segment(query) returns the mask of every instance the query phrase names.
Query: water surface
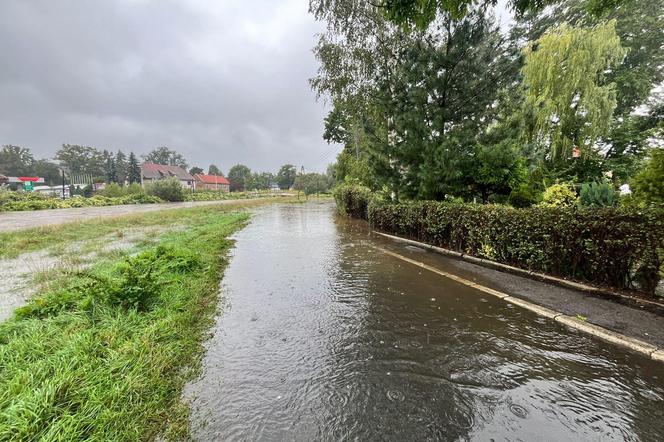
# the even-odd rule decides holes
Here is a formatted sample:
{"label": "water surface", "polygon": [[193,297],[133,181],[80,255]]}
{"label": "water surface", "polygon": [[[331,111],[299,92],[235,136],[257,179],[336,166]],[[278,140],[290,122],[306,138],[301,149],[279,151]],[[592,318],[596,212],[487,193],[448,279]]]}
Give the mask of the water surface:
{"label": "water surface", "polygon": [[664,434],[664,368],[648,359],[568,329],[564,326],[386,255],[372,247],[385,241],[370,235],[363,223],[337,217],[330,202],[296,205],[275,205],[258,209],[250,225],[236,235],[237,245],[222,285],[222,311],[208,343],[202,378],[188,387],[187,396],[192,400],[194,436],[200,440],[659,440]]}

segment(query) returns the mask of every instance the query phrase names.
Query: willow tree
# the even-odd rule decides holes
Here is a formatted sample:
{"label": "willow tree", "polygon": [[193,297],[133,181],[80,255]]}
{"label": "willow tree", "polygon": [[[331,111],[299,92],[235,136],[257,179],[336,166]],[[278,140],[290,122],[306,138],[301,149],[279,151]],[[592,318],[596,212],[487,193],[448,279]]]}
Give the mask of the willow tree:
{"label": "willow tree", "polygon": [[615,83],[607,81],[607,76],[622,60],[626,53],[615,30],[615,20],[589,28],[576,28],[564,24],[550,30],[524,49],[525,61],[523,72],[527,103],[534,109],[536,140],[547,148],[545,158],[552,162],[560,162],[572,157],[575,147],[584,156],[593,155],[596,141],[608,132],[612,114],[617,104]]}

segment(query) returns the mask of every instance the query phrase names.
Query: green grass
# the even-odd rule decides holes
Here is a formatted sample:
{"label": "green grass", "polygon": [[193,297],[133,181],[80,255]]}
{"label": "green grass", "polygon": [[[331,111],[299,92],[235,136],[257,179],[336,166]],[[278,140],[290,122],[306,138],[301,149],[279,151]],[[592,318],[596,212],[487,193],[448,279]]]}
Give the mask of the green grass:
{"label": "green grass", "polygon": [[227,237],[246,223],[248,214],[224,212],[214,206],[147,214],[41,230],[42,234],[28,242],[29,236],[19,232],[3,235],[12,245],[35,249],[104,234],[120,228],[160,224],[189,216],[187,229],[164,234],[156,245],[148,246],[135,256],[104,259],[88,269],[63,277],[27,305],[17,310],[12,318],[0,324],[0,440],[149,440],[160,434],[170,439],[186,439],[188,435],[188,409],[181,401],[183,386],[199,367],[203,340],[217,306],[219,281],[226,262],[226,253],[233,243]]}
{"label": "green grass", "polygon": [[95,240],[103,236],[115,233],[121,234],[122,229],[179,224],[187,225],[192,219],[203,213],[217,213],[221,210],[225,211],[277,202],[291,202],[289,198],[275,199],[267,199],[232,202],[219,207],[215,205],[181,209],[176,209],[97,219],[81,222],[73,222],[59,225],[20,230],[11,232],[0,232],[0,258],[13,258],[23,253],[49,248],[56,250],[64,250],[65,246],[77,241],[84,241]]}

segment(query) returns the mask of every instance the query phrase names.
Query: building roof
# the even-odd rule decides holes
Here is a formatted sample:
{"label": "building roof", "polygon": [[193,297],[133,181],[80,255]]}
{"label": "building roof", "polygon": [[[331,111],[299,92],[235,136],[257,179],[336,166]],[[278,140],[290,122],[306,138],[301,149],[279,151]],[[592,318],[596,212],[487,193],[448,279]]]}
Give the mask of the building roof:
{"label": "building roof", "polygon": [[141,166],[141,172],[144,179],[159,179],[171,177],[176,177],[180,180],[185,180],[189,181],[194,180],[194,177],[185,170],[178,166],[164,165],[149,163],[143,163]]}
{"label": "building roof", "polygon": [[214,175],[196,174],[195,176],[196,180],[201,182],[205,184],[229,185],[230,183],[225,177],[221,176]]}

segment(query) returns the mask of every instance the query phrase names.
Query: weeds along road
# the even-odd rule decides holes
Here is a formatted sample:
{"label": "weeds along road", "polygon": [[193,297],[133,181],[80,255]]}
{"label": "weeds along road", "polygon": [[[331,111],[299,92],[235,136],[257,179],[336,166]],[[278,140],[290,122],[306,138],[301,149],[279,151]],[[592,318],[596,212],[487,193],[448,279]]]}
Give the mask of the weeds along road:
{"label": "weeds along road", "polygon": [[0,232],[16,231],[22,229],[53,225],[77,221],[84,221],[104,217],[111,217],[181,208],[188,208],[211,205],[237,204],[238,202],[259,200],[265,198],[256,198],[254,199],[211,201],[150,204],[75,208],[12,212],[0,212]]}

